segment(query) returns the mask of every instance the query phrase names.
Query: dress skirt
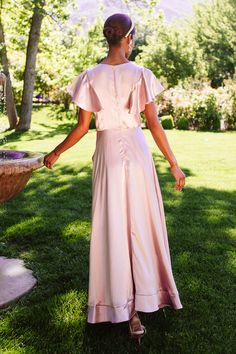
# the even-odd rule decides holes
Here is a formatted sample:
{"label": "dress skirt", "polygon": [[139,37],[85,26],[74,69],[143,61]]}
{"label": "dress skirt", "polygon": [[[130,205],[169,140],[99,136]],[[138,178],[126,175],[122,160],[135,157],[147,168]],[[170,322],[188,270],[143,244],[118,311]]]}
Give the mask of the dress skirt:
{"label": "dress skirt", "polygon": [[152,155],[141,127],[141,126],[129,128],[120,128],[97,131],[95,152],[92,157],[93,168],[92,175],[92,218],[89,261],[89,283],[87,319],[88,323],[109,322],[115,323],[129,320],[134,310],[144,312],[153,312],[165,306],[169,306],[181,310],[182,306],[173,276],[162,197],[158,179]]}

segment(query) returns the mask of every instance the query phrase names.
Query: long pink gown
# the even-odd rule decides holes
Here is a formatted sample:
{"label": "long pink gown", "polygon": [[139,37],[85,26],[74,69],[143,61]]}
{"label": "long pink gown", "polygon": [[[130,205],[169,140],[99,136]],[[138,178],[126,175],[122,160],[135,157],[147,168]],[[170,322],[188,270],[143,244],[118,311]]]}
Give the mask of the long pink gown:
{"label": "long pink gown", "polygon": [[88,308],[87,319],[88,323],[109,322],[115,323],[129,320],[134,310],[145,312],[153,312],[167,305],[180,310],[182,306],[173,276],[162,196],[153,158],[141,127],[140,113],[145,109],[145,104],[155,100],[155,96],[163,92],[164,88],[151,70],[133,62],[114,65],[100,63],[84,71],[67,87],[67,91],[71,94],[73,102],[83,109],[94,113],[96,126],[96,146],[92,159],[93,166],[92,181],[92,227],[90,244]]}

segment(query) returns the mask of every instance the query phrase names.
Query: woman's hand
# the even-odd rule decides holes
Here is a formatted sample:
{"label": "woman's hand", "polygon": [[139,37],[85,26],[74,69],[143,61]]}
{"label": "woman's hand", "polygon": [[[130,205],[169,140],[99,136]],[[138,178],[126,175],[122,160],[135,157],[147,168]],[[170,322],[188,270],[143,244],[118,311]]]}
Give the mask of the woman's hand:
{"label": "woman's hand", "polygon": [[59,157],[60,155],[55,152],[56,151],[51,151],[50,153],[44,156],[44,158],[43,162],[46,167],[50,169],[52,169],[52,167]]}
{"label": "woman's hand", "polygon": [[172,173],[175,179],[176,179],[175,190],[177,190],[181,191],[185,184],[185,180],[186,176],[185,175],[178,165],[174,164],[174,165],[170,167]]}

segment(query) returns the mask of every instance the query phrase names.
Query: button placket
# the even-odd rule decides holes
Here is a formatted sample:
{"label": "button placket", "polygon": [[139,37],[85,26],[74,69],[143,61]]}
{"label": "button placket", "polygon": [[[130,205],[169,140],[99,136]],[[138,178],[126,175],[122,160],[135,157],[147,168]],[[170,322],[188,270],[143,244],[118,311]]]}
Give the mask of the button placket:
{"label": "button placket", "polygon": [[116,119],[119,125],[120,133],[118,139],[120,147],[119,151],[121,155],[123,161],[126,168],[128,167],[129,160],[128,158],[128,154],[127,147],[128,149],[128,144],[126,140],[126,137],[122,135],[122,125],[120,111],[119,101],[116,83],[116,77],[115,68],[114,66],[112,71],[113,73],[113,82],[114,104],[114,108],[116,115]]}
{"label": "button placket", "polygon": [[116,118],[120,125],[121,127],[120,116],[120,112],[118,96],[117,92],[116,79],[115,67],[111,67],[113,68],[113,81],[114,97],[115,105],[114,105],[116,113]]}

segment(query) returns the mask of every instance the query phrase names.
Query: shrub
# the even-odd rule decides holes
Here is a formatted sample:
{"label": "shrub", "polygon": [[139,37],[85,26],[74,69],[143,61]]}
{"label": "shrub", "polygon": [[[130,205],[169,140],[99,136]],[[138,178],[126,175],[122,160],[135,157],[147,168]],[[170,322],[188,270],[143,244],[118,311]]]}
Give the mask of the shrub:
{"label": "shrub", "polygon": [[[224,124],[224,128],[221,129],[236,129],[236,94],[235,96],[236,89],[235,78],[231,79],[224,80],[224,85],[215,89],[211,87],[208,82],[199,82],[195,80],[190,82],[189,86],[185,87],[178,86],[170,88],[165,92],[164,101],[159,104],[159,111],[161,112],[161,116],[168,115],[172,115],[174,120],[174,126],[178,127],[177,122],[180,118],[184,118],[188,119],[189,129],[214,130],[219,130],[223,119]],[[174,107],[174,112],[168,112],[170,108]]]}
{"label": "shrub", "polygon": [[174,107],[172,102],[170,98],[166,98],[165,100],[163,99],[158,106],[159,107],[159,111],[161,115],[161,116],[172,115],[174,114]]}
{"label": "shrub", "polygon": [[166,129],[173,129],[174,125],[174,121],[172,116],[170,115],[165,115],[167,116],[162,116],[161,119],[161,123],[163,128]]}
{"label": "shrub", "polygon": [[226,129],[231,130],[232,130],[236,129],[236,82],[235,78],[233,79],[224,80],[224,86],[218,89],[220,93],[220,97],[219,104],[221,108],[222,116],[223,117]]}
{"label": "shrub", "polygon": [[183,117],[182,117],[178,119],[176,123],[177,128],[181,130],[188,130],[189,128],[189,120],[187,118]]}
{"label": "shrub", "polygon": [[[56,120],[61,121],[70,121],[70,122],[75,120],[75,115],[74,111],[70,110],[67,110],[64,105],[60,104],[61,105],[53,105],[55,106],[49,105],[52,109],[53,106],[53,116],[55,113],[56,119]],[[35,110],[37,106],[36,105]]]}
{"label": "shrub", "polygon": [[192,110],[191,106],[184,105],[186,106],[178,106],[175,108],[174,117],[175,126],[179,129],[187,130],[190,129],[190,125],[191,127],[193,126],[192,121]]}
{"label": "shrub", "polygon": [[92,114],[92,117],[90,121],[89,129],[95,129],[96,127],[94,114]]}
{"label": "shrub", "polygon": [[214,93],[209,93],[205,98],[203,102],[201,101],[195,102],[193,105],[193,114],[195,119],[196,119],[199,130],[219,130],[220,128],[220,124],[221,114],[218,107]]}
{"label": "shrub", "polygon": [[232,95],[232,101],[231,108],[231,112],[230,112],[231,114],[227,116],[227,120],[228,128],[231,129],[235,129],[236,127],[236,95],[235,91]]}

